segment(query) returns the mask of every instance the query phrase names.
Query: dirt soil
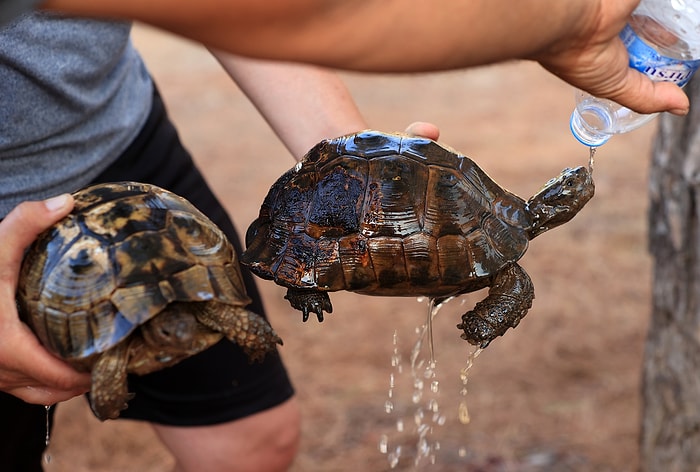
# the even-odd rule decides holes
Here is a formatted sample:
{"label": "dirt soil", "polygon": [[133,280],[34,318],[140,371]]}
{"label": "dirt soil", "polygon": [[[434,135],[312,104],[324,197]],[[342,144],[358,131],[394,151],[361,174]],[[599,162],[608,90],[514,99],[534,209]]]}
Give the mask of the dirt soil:
{"label": "dirt soil", "polygon": [[[654,124],[627,135],[616,137],[599,150],[595,166],[596,196],[572,222],[534,240],[521,263],[535,282],[536,296],[533,307],[520,326],[493,342],[476,360],[468,375],[468,393],[462,397],[460,375],[471,349],[455,326],[461,315],[485,295],[482,291],[448,303],[433,321],[436,368],[437,394],[426,386],[417,404],[413,402],[414,389],[409,355],[428,313],[426,303],[412,298],[382,298],[343,293],[332,294],[335,311],[323,323],[307,322],[283,300],[284,291],[270,282],[260,282],[273,325],[286,342],[281,351],[295,383],[304,413],[302,450],[292,471],[420,470],[459,471],[636,471],[640,417],[640,375],[644,340],[650,312],[650,262],[646,245],[647,171]],[[589,152],[569,135],[568,119],[573,103],[573,90],[531,63],[514,63],[453,73],[401,76],[343,74],[372,128],[397,132],[416,119],[439,124],[443,142],[471,156],[498,182],[523,197],[530,196],[564,167],[586,164]],[[185,142],[243,233],[255,216],[268,188],[294,162],[242,94],[202,47],[138,26],[134,38],[155,77]],[[58,406],[46,471],[168,471],[174,462],[146,424],[126,421],[97,422],[91,415],[82,397]],[[458,407],[465,400],[471,422],[463,425],[458,419]],[[394,377],[390,413],[386,411],[392,373]],[[391,467],[401,445],[398,463]]]}

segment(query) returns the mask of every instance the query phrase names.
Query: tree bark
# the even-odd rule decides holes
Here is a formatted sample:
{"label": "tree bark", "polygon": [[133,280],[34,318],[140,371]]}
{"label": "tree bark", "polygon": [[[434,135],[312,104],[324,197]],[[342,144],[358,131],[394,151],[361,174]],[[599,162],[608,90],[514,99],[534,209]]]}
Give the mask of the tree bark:
{"label": "tree bark", "polygon": [[650,175],[649,243],[654,265],[651,321],[645,351],[642,387],[643,405],[641,438],[640,438],[642,471],[653,472],[700,471],[700,79],[691,82],[686,90],[691,98],[691,112],[685,119],[666,115],[659,118],[659,129],[653,151]]}

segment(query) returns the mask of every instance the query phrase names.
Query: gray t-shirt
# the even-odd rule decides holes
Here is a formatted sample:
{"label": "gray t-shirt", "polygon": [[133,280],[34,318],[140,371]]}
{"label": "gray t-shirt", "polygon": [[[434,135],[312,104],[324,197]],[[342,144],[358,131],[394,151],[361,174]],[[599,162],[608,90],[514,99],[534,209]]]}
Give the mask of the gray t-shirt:
{"label": "gray t-shirt", "polygon": [[17,204],[25,200],[45,198],[59,193],[73,191],[87,184],[118,157],[136,136],[146,119],[151,107],[153,85],[144,64],[130,42],[130,23],[68,18],[49,13],[29,13],[0,28],[0,219]]}
{"label": "gray t-shirt", "polygon": [[0,0],[0,25],[1,25],[12,20],[22,13],[37,5],[42,0]]}

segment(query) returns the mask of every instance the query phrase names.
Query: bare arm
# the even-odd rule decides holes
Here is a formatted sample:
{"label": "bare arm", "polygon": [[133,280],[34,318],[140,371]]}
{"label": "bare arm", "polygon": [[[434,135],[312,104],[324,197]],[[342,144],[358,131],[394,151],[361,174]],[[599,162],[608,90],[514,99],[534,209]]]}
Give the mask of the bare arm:
{"label": "bare arm", "polygon": [[613,99],[640,112],[668,110],[681,114],[688,111],[689,101],[679,87],[666,83],[654,83],[628,67],[626,53],[617,35],[639,0],[409,0],[201,0],[197,2],[182,0],[46,0],[43,6],[75,14],[137,19],[234,53],[264,58],[308,62],[333,67],[368,71],[403,72],[460,68],[517,58],[537,60],[546,68],[568,82],[595,95]]}
{"label": "bare arm", "polygon": [[[349,91],[337,74],[329,70],[309,65],[243,58],[218,51],[212,51],[227,72],[240,87],[296,159],[300,159],[310,148],[322,139],[331,138],[369,128],[357,107]],[[406,127],[405,132],[437,140],[439,136],[439,129],[431,123],[415,122]]]}
{"label": "bare arm", "polygon": [[341,135],[367,128],[367,124],[355,104],[352,97],[342,81],[334,72],[313,66],[251,59],[231,55],[217,51],[212,51],[224,68],[240,87],[296,159],[301,158],[312,146],[322,139]]}

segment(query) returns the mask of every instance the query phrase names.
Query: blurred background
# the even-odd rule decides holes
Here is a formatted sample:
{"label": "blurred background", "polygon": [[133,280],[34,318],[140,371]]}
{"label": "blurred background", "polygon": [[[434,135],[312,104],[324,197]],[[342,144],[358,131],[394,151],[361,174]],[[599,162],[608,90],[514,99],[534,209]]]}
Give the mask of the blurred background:
{"label": "blurred background", "polygon": [[[615,137],[597,152],[595,165],[596,197],[568,224],[535,239],[521,262],[534,281],[536,296],[532,309],[518,327],[495,341],[476,358],[469,372],[466,396],[460,375],[473,348],[460,338],[456,323],[486,292],[478,292],[447,303],[434,319],[435,385],[416,392],[409,359],[427,315],[427,303],[413,298],[378,298],[345,293],[331,294],[335,310],[321,325],[314,320],[305,323],[283,298],[285,291],[270,282],[260,281],[271,322],[286,343],[280,350],[295,383],[304,414],[302,447],[293,471],[420,470],[453,471],[637,471],[642,350],[650,311],[651,267],[646,245],[647,170],[655,123],[627,135]],[[500,184],[526,199],[563,168],[587,164],[589,151],[571,137],[567,123],[574,103],[573,89],[532,63],[518,62],[457,72],[396,76],[341,73],[371,127],[384,131],[401,131],[413,120],[431,121],[441,128],[441,141],[471,157]],[[185,143],[244,235],[270,185],[295,161],[207,51],[198,45],[138,25],[133,36],[156,80]],[[126,421],[97,422],[82,397],[58,406],[46,471],[169,471],[173,461],[146,424]],[[469,424],[458,421],[459,403],[468,406]],[[388,404],[392,373],[396,381]]]}

